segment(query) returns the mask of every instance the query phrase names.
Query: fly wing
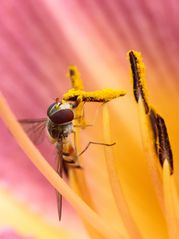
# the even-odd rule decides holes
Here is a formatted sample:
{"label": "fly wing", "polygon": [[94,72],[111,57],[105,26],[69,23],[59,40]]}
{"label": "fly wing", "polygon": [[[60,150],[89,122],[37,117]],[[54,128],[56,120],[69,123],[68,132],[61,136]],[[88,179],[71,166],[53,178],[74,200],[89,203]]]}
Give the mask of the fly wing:
{"label": "fly wing", "polygon": [[[58,142],[57,147],[57,153],[56,166],[56,170],[60,177],[62,178],[63,174],[62,176],[63,172],[63,163],[64,165],[63,156],[63,146],[62,142]],[[56,190],[57,200],[57,205],[58,213],[59,221],[61,220],[62,210],[62,195],[57,191]]]}
{"label": "fly wing", "polygon": [[35,145],[42,143],[45,137],[45,129],[47,121],[47,118],[41,118],[39,119],[23,119],[19,120],[19,122],[22,126],[24,130],[25,130],[29,137]]}

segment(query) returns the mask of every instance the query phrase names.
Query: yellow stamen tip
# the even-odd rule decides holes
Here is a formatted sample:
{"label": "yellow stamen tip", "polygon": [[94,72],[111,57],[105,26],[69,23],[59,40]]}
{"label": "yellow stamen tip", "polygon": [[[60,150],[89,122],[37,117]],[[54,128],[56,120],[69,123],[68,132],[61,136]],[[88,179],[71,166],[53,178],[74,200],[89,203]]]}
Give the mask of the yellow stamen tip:
{"label": "yellow stamen tip", "polygon": [[136,51],[130,51],[128,52],[128,56],[131,66],[131,76],[133,83],[133,87],[134,95],[136,102],[138,102],[140,97],[142,98],[143,103],[145,107],[145,112],[148,113],[149,111],[149,107],[147,97],[146,98],[147,92],[145,85],[145,69],[142,59],[141,53],[140,53]]}
{"label": "yellow stamen tip", "polygon": [[69,65],[69,71],[68,69],[67,77],[69,77],[71,81],[72,87],[76,90],[82,90],[83,88],[83,83],[80,76],[80,72],[78,70],[76,66],[71,65],[70,67]]}
{"label": "yellow stamen tip", "polygon": [[126,91],[120,90],[104,89],[91,92],[88,92],[80,90],[70,89],[68,92],[63,95],[63,100],[69,101],[69,100],[81,102],[81,101],[88,102],[102,102],[104,103],[116,98],[121,97],[119,96],[124,96],[126,93]]}

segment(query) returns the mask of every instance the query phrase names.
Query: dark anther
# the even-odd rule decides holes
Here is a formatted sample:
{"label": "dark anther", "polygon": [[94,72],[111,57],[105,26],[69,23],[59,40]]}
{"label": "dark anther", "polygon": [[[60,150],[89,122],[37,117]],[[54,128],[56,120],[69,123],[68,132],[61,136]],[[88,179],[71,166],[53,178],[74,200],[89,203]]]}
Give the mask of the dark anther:
{"label": "dark anther", "polygon": [[171,148],[168,135],[167,130],[164,119],[161,116],[157,115],[157,122],[159,146],[159,158],[162,166],[163,164],[165,159],[169,161],[168,162],[170,166],[170,174],[173,174],[173,157]]}
{"label": "dark anther", "polygon": [[133,77],[133,87],[135,100],[138,102],[140,94],[140,92],[139,81],[140,81],[138,72],[137,68],[137,64],[136,64],[137,59],[132,51],[129,54],[130,61]]}
{"label": "dark anther", "polygon": [[138,104],[139,99],[140,95],[142,97],[145,109],[145,110],[146,115],[149,111],[149,107],[146,100],[142,84],[141,85],[141,80],[139,75],[137,63],[137,59],[134,53],[133,52],[132,50],[130,53],[129,51],[129,57],[132,71],[133,79],[133,90],[135,99]]}
{"label": "dark anther", "polygon": [[168,135],[167,130],[164,119],[152,109],[151,109],[149,114],[154,136],[155,146],[156,153],[159,159],[161,166],[163,167],[164,160],[168,160],[170,167],[170,174],[173,174],[173,157],[171,148]]}

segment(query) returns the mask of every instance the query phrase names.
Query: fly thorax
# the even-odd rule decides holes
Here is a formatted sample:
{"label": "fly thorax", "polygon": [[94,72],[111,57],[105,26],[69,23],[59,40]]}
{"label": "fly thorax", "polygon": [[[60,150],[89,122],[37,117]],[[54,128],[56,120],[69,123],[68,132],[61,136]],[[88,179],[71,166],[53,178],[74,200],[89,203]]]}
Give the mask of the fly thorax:
{"label": "fly thorax", "polygon": [[54,139],[58,139],[68,137],[68,136],[72,131],[73,127],[72,122],[70,122],[62,124],[57,124],[53,123],[49,118],[47,125],[48,132],[50,136]]}

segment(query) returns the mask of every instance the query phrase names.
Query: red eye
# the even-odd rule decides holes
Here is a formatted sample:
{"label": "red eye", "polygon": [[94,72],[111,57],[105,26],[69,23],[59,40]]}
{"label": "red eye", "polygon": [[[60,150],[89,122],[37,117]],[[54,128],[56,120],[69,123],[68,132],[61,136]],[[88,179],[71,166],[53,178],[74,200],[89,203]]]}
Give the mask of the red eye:
{"label": "red eye", "polygon": [[74,119],[74,115],[72,110],[70,109],[62,109],[57,111],[51,115],[49,115],[49,117],[52,122],[56,124],[61,124],[70,122]]}
{"label": "red eye", "polygon": [[[51,114],[55,111],[57,110],[53,107],[56,105],[56,102],[53,103],[49,106],[47,111],[47,115],[50,116],[50,114]],[[52,111],[52,112],[51,113],[51,111]]]}

